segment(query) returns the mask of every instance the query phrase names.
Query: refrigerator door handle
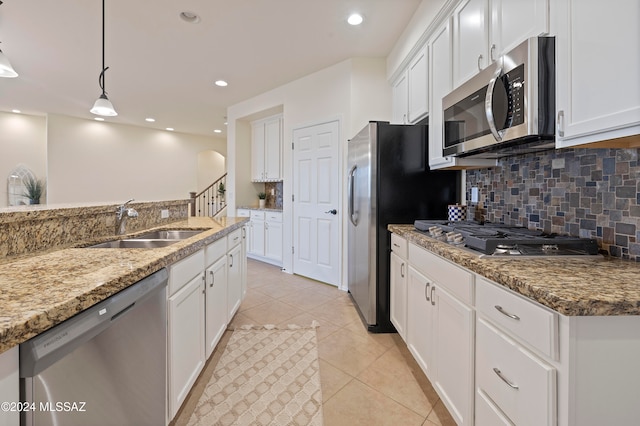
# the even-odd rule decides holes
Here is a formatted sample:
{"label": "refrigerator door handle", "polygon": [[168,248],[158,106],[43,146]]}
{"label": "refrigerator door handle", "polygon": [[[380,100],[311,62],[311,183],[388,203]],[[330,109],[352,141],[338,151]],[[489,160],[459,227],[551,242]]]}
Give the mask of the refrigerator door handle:
{"label": "refrigerator door handle", "polygon": [[357,169],[357,165],[353,165],[350,170],[348,176],[348,208],[349,218],[351,222],[355,226],[357,226],[357,216],[354,210],[354,197],[355,199],[354,189],[355,173]]}

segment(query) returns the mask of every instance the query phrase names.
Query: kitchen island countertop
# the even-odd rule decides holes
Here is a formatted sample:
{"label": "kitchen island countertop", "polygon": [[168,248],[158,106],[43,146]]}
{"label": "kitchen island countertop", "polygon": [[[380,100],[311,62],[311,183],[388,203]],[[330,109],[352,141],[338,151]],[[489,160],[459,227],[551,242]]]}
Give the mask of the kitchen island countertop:
{"label": "kitchen island countertop", "polygon": [[637,263],[615,258],[551,258],[503,259],[482,258],[466,249],[461,248],[434,239],[415,230],[414,225],[389,225],[388,229],[411,242],[543,305],[566,316],[595,316],[640,315],[640,267]]}
{"label": "kitchen island countertop", "polygon": [[[80,243],[75,248],[68,248],[9,259],[0,264],[0,353],[5,351],[37,335],[153,273],[223,237],[242,226],[249,218],[221,218],[194,217],[152,229],[201,229],[205,232],[166,247],[151,249],[82,248],[114,237]],[[141,234],[147,230],[117,237],[120,239]]]}

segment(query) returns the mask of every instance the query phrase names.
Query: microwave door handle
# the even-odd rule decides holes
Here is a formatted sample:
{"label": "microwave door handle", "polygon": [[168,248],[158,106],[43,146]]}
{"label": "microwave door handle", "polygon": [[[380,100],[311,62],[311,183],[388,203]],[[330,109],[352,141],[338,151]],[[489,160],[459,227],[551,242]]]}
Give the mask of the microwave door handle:
{"label": "microwave door handle", "polygon": [[496,127],[493,112],[493,94],[496,83],[500,77],[502,73],[502,67],[498,65],[496,71],[493,77],[488,84],[485,99],[485,112],[488,124],[491,132],[496,140],[497,141],[502,141],[502,136]]}
{"label": "microwave door handle", "polygon": [[357,167],[357,165],[353,165],[350,170],[348,176],[348,210],[349,218],[351,222],[354,226],[357,226],[357,219],[354,220],[354,182],[355,178],[354,177]]}

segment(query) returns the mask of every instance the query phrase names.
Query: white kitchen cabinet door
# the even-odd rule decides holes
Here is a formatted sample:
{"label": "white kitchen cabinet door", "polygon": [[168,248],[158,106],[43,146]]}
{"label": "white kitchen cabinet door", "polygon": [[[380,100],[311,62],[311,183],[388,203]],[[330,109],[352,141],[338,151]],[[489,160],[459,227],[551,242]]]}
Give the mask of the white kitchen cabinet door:
{"label": "white kitchen cabinet door", "polygon": [[264,137],[264,172],[266,180],[280,180],[282,175],[281,170],[282,142],[282,121],[281,117],[278,117],[265,122]]}
{"label": "white kitchen cabinet door", "polygon": [[493,62],[502,54],[511,50],[530,37],[549,34],[549,0],[530,0],[524,1],[502,0],[491,0],[491,24],[490,28],[491,40],[489,47],[489,61]]}
{"label": "white kitchen cabinet door", "polygon": [[227,316],[228,311],[227,306],[227,256],[224,256],[205,270],[205,281],[206,289],[205,293],[206,307],[206,321],[205,325],[206,337],[206,358],[208,359],[218,343],[226,328],[228,319]]}
{"label": "white kitchen cabinet door", "polygon": [[168,360],[169,364],[169,418],[173,419],[205,364],[205,304],[203,274],[201,273],[168,299],[168,312],[169,334],[168,338],[169,352]]}
{"label": "white kitchen cabinet door", "polygon": [[[0,402],[10,402],[18,403],[20,400],[19,390],[20,386],[19,379],[19,346],[14,347],[0,354]],[[0,411],[0,426],[14,426],[20,424],[20,419],[19,410],[12,411],[4,409]]]}
{"label": "white kitchen cabinet door", "polygon": [[265,178],[264,172],[265,146],[264,142],[265,140],[265,127],[263,121],[252,123],[252,133],[251,156],[251,171],[252,181],[263,181]]}
{"label": "white kitchen cabinet door", "polygon": [[408,108],[407,115],[409,123],[415,123],[427,115],[428,111],[428,53],[426,45],[410,63],[407,71],[408,79]]}
{"label": "white kitchen cabinet door", "polygon": [[408,124],[408,78],[407,73],[405,70],[400,77],[392,84],[392,117],[391,124]]}
{"label": "white kitchen cabinet door", "polygon": [[572,0],[558,0],[551,3],[552,31],[556,38],[556,97],[557,131],[556,146],[560,148],[640,134],[640,33],[638,19],[640,15],[640,3],[636,0],[614,0],[607,2]]}
{"label": "white kitchen cabinet door", "polygon": [[229,250],[227,263],[228,261],[227,290],[227,322],[230,322],[239,307],[242,300],[242,269],[243,265],[242,260],[242,245],[239,244]]}
{"label": "white kitchen cabinet door", "polygon": [[489,29],[488,0],[463,0],[454,11],[453,18],[453,87],[455,88],[489,65],[488,49]]}
{"label": "white kitchen cabinet door", "polygon": [[407,261],[396,254],[392,252],[390,255],[390,319],[402,339],[406,341],[407,307],[407,276],[408,270]]}
{"label": "white kitchen cabinet door", "polygon": [[407,297],[407,327],[406,340],[408,348],[423,371],[430,379],[433,374],[433,332],[434,310],[431,304],[431,291],[433,284],[430,280],[409,265],[408,272]]}
{"label": "white kitchen cabinet door", "polygon": [[281,262],[283,258],[283,229],[282,222],[274,221],[267,221],[265,225],[266,226],[265,233],[266,231],[265,244],[265,257],[267,257]]}
{"label": "white kitchen cabinet door", "polygon": [[474,411],[474,313],[473,309],[458,300],[436,283],[436,289],[431,292],[432,302],[435,311],[433,316],[434,320],[433,345],[435,352],[434,360],[435,372],[432,382],[441,396],[444,403],[458,425],[473,425]]}
{"label": "white kitchen cabinet door", "polygon": [[241,255],[242,264],[241,269],[241,281],[242,297],[242,301],[245,298],[247,290],[247,255],[248,239],[247,241],[248,233],[248,227],[246,224],[242,229]]}
{"label": "white kitchen cabinet door", "polygon": [[250,248],[249,253],[261,256],[265,256],[265,219],[260,219],[252,218],[251,221],[249,242],[250,244]]}

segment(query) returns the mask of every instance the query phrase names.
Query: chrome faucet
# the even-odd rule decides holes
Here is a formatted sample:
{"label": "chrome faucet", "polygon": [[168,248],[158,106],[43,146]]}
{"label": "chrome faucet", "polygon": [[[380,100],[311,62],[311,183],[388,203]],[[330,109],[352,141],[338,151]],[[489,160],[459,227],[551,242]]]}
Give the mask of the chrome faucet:
{"label": "chrome faucet", "polygon": [[130,199],[121,205],[116,209],[116,213],[115,234],[120,235],[125,234],[126,222],[129,217],[138,217],[138,213],[135,209],[124,207],[135,199]]}

